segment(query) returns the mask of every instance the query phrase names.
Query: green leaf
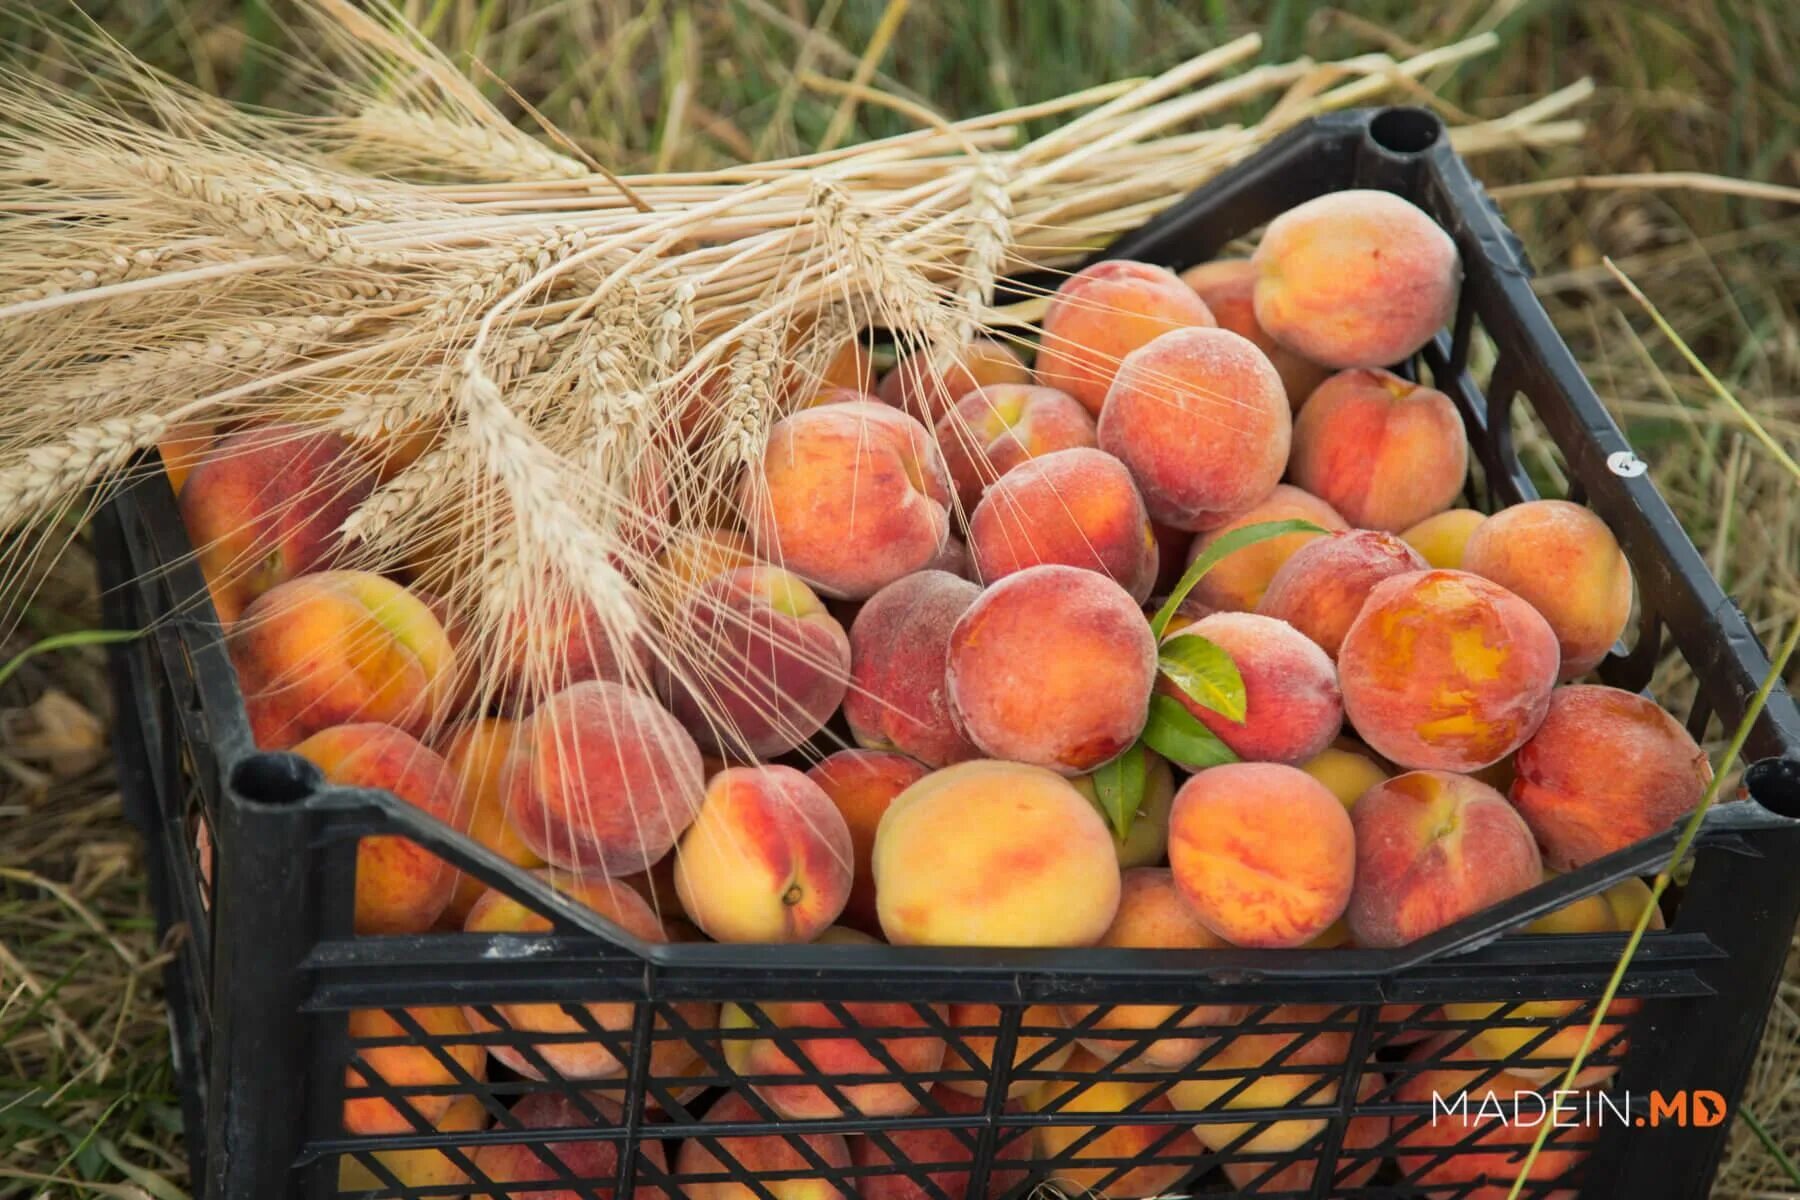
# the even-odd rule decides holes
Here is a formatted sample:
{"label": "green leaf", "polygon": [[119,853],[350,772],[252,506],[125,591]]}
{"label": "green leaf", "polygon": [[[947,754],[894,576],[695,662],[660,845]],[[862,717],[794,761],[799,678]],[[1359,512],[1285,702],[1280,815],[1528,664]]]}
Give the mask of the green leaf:
{"label": "green leaf", "polygon": [[1237,756],[1175,698],[1157,693],[1151,697],[1148,720],[1142,736],[1143,743],[1168,759],[1190,770],[1195,770],[1238,761]]}
{"label": "green leaf", "polygon": [[1143,742],[1135,742],[1122,754],[1093,772],[1092,780],[1099,805],[1119,841],[1123,842],[1128,836],[1143,801],[1146,784],[1146,764]]}
{"label": "green leaf", "polygon": [[1244,681],[1234,662],[1225,650],[1205,637],[1195,634],[1183,634],[1164,644],[1159,651],[1159,669],[1185,694],[1206,709],[1217,712],[1238,725],[1245,722],[1247,704]]}
{"label": "green leaf", "polygon": [[1189,566],[1151,622],[1152,633],[1160,639],[1184,599],[1201,578],[1222,559],[1233,552],[1273,538],[1294,533],[1313,533],[1324,534],[1328,531],[1311,522],[1299,519],[1255,523],[1228,531],[1221,536]]}

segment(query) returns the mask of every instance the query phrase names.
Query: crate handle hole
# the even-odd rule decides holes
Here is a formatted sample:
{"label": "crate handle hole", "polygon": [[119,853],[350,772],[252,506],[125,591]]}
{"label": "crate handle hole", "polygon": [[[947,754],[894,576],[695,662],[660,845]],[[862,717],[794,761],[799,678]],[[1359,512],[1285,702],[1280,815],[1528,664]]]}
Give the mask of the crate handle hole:
{"label": "crate handle hole", "polygon": [[1410,155],[1422,153],[1436,145],[1443,132],[1442,121],[1433,113],[1420,107],[1390,107],[1377,114],[1370,122],[1369,133],[1376,145],[1389,152],[1398,155]]}
{"label": "crate handle hole", "polygon": [[283,806],[301,802],[314,793],[323,782],[322,774],[316,766],[307,760],[291,753],[258,753],[246,757],[232,769],[230,783],[233,790],[246,800],[263,804]]}

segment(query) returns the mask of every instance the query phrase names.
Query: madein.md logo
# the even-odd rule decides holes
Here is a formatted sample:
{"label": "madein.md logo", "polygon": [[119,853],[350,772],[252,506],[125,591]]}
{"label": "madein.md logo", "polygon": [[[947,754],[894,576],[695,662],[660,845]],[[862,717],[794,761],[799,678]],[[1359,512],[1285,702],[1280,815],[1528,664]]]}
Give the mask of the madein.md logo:
{"label": "madein.md logo", "polygon": [[1452,1120],[1467,1125],[1497,1121],[1520,1128],[1534,1128],[1547,1122],[1555,1128],[1595,1127],[1613,1124],[1652,1128],[1667,1125],[1708,1129],[1722,1123],[1727,1115],[1727,1104],[1719,1092],[1702,1089],[1668,1092],[1652,1091],[1642,1112],[1635,1112],[1630,1092],[1617,1095],[1579,1091],[1516,1091],[1509,1098],[1490,1091],[1474,1102],[1465,1092],[1450,1100],[1434,1092],[1432,1099],[1431,1124]]}

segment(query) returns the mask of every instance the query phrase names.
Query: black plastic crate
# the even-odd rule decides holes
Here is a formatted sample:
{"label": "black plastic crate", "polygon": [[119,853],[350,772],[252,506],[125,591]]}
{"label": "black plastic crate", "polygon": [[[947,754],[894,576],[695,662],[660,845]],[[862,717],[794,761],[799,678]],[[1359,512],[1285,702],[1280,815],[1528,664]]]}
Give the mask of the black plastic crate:
{"label": "black plastic crate", "polygon": [[[1584,1026],[1624,943],[1621,936],[1502,937],[1529,919],[1663,863],[1677,839],[1672,830],[1399,950],[1172,952],[1099,950],[1003,951],[839,946],[645,945],[388,794],[327,786],[304,760],[253,750],[236,684],[166,482],[152,470],[113,496],[96,527],[111,624],[152,633],[114,652],[121,787],[145,840],[160,925],[180,933],[166,983],[197,1193],[212,1200],[331,1196],[346,1160],[373,1174],[371,1195],[520,1197],[707,1194],[707,1182],[736,1181],[739,1195],[786,1200],[799,1176],[847,1198],[910,1180],[921,1197],[1020,1196],[1080,1165],[1082,1185],[1119,1193],[1157,1166],[1156,1193],[1229,1191],[1292,1196],[1502,1196],[1517,1159],[1492,1163],[1503,1190],[1434,1182],[1432,1172],[1496,1153],[1492,1131],[1477,1126],[1420,1149],[1432,1106],[1406,1087],[1422,1068],[1399,1043],[1421,1031],[1446,1037],[1445,1055],[1496,1021],[1531,1035],[1508,1057],[1455,1065],[1483,1080],[1520,1067],[1560,1077],[1568,1031]],[[1699,683],[1689,729],[1734,728],[1770,666],[1766,654],[1664,504],[1534,299],[1522,251],[1428,112],[1394,107],[1334,114],[1299,127],[1106,252],[1185,268],[1314,194],[1350,187],[1387,188],[1426,208],[1456,239],[1467,275],[1454,325],[1409,365],[1458,402],[1478,457],[1476,500],[1491,509],[1536,494],[1511,445],[1512,407],[1523,399],[1564,456],[1574,492],[1614,529],[1636,575],[1641,611],[1632,646],[1599,670],[1612,685],[1641,690],[1667,644],[1684,656]],[[1652,1093],[1712,1091],[1734,1105],[1747,1075],[1800,906],[1800,713],[1778,688],[1749,736],[1743,799],[1710,812],[1667,930],[1647,937],[1620,992],[1636,1006],[1594,1046],[1593,1063],[1618,1066],[1581,1166],[1555,1184],[1586,1196],[1695,1197],[1706,1193],[1729,1126],[1654,1110]],[[350,910],[357,838],[379,832],[405,835],[551,919],[547,935],[353,937]],[[720,1039],[760,1036],[788,1054],[815,1101],[839,1102],[843,1085],[897,1081],[920,1106],[904,1117],[781,1121],[748,1087],[741,1121],[702,1123],[722,1087],[740,1083]],[[1235,1024],[1181,1030],[1195,1057],[1171,1070],[1130,1065],[1131,1053],[1095,1073],[1068,1071],[1061,1059],[1103,1017],[1130,1025],[1131,1005],[1170,1006],[1111,1038],[1160,1047],[1203,1006],[1237,1006]],[[416,1114],[376,1137],[345,1132],[346,1067],[363,1070],[351,1099],[440,1107],[452,1096],[473,1097],[490,1121],[481,1133],[437,1133]],[[472,1163],[479,1146],[563,1147],[606,1143],[597,1168],[535,1156],[550,1183],[499,1184]],[[388,1033],[430,1048],[429,1079],[383,1076],[380,1038],[349,1029],[354,1010],[386,1010]],[[475,1182],[403,1188],[375,1154],[441,1147]],[[568,1043],[599,1044],[632,1068],[605,1080],[566,1080],[548,1062]],[[431,1035],[405,1009],[472,1006],[501,1032]],[[847,1040],[870,1055],[859,1076],[830,1073],[808,1059],[809,1033]],[[560,1004],[574,1031],[552,1036],[507,1027],[498,1004]],[[473,1042],[513,1047],[549,1081],[491,1067],[484,1080],[459,1065]],[[705,1138],[777,1132],[796,1157],[783,1167]],[[947,1043],[943,1069],[896,1076],[891,1051],[919,1040]],[[563,1098],[564,1121],[526,1131],[510,1108],[526,1094]],[[694,1022],[695,1007],[737,1001],[748,1025],[734,1036]],[[1063,1082],[1062,1096],[1033,1111],[1005,1103],[1009,1086]],[[815,1024],[776,1029],[764,1004],[810,1002]],[[674,1147],[691,1134],[725,1164],[684,1172]],[[1478,327],[1498,352],[1485,389],[1467,366]],[[1035,1005],[1099,1006],[1074,1027],[1044,1022]],[[1096,1115],[1097,1088],[1134,1088],[1127,1112]],[[629,1023],[593,1021],[584,1004],[628,1003]],[[984,1100],[957,1103],[934,1083],[987,1084]],[[195,849],[201,825],[218,851],[210,887]],[[1568,1164],[1573,1135],[1561,1130],[1548,1148]],[[1497,1005],[1474,1016],[1439,1004]]]}

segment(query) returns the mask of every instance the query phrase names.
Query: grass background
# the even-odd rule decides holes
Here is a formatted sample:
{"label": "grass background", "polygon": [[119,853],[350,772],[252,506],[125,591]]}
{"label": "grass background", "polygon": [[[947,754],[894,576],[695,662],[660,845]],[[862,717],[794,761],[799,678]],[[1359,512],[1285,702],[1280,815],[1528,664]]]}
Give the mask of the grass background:
{"label": "grass background", "polygon": [[[1788,0],[1381,1],[1336,7],[1285,0],[911,0],[405,0],[406,15],[464,61],[477,59],[613,169],[694,168],[809,149],[828,136],[840,104],[801,85],[804,71],[849,79],[872,39],[892,31],[873,82],[954,116],[1053,96],[1102,80],[1149,73],[1249,29],[1265,36],[1267,60],[1411,49],[1493,29],[1502,49],[1433,80],[1450,113],[1484,114],[1587,76],[1597,83],[1583,144],[1541,155],[1495,155],[1477,165],[1532,253],[1544,302],[1720,578],[1769,643],[1800,610],[1800,507],[1795,483],[1690,371],[1599,263],[1611,255],[1779,443],[1800,448],[1800,206],[1719,186],[1620,187],[1602,177],[1625,172],[1694,172],[1791,187],[1800,184],[1800,7]],[[33,660],[0,688],[0,1197],[184,1197],[187,1185],[157,982],[161,959],[131,835],[120,814],[105,743],[104,664],[95,650]],[[306,105],[281,57],[254,48],[286,39],[291,15],[265,0],[116,0],[82,7],[150,63],[245,102]],[[1800,1159],[1800,956],[1779,993],[1716,1193],[1729,1198],[1800,1196],[1800,1178],[1772,1147]],[[0,646],[1,662],[32,638],[97,624],[91,563],[79,547],[52,567],[16,644]],[[852,113],[847,139],[901,131],[904,118],[864,107]],[[1543,194],[1509,195],[1508,184],[1602,176]],[[1680,697],[1688,682],[1674,663],[1659,678],[1659,696]],[[1554,478],[1556,459],[1538,442],[1534,470]],[[0,17],[0,36],[37,36],[14,18]],[[523,112],[490,81],[487,91],[523,120]]]}

